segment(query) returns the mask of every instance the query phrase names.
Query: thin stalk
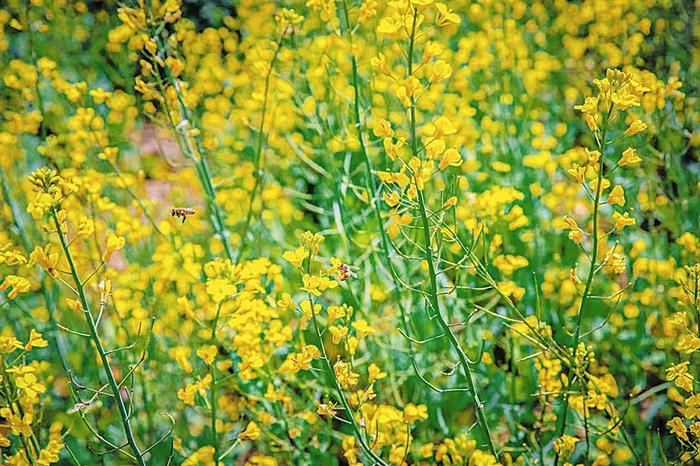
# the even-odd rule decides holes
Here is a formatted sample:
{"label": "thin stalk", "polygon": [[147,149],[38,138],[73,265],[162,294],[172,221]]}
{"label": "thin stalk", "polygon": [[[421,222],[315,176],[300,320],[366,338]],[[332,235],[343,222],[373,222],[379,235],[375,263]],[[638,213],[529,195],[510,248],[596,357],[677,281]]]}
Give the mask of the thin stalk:
{"label": "thin stalk", "polygon": [[[572,349],[574,353],[572,357],[575,359],[575,353],[579,343],[580,339],[584,312],[591,293],[592,284],[596,270],[596,263],[598,254],[599,236],[598,231],[600,199],[602,192],[602,186],[605,152],[606,141],[610,118],[613,108],[612,104],[606,117],[600,141],[596,138],[601,153],[598,168],[596,189],[593,208],[592,231],[592,248],[590,256],[590,267],[586,281],[585,287],[577,313],[576,324]],[[557,437],[561,437],[564,433],[566,429],[568,410],[568,394],[574,379],[573,373],[568,382],[559,418],[561,419]],[[559,456],[557,453],[554,458],[554,465],[556,466],[559,461]]]}
{"label": "thin stalk", "polygon": [[314,308],[314,304],[309,295],[309,301],[311,309],[314,328],[324,363],[327,374],[332,380],[337,393],[352,429],[362,448],[365,452],[376,464],[387,466],[389,465],[371,449],[357,424],[339,381],[337,379],[333,368],[327,355],[323,341],[323,337],[319,326]]}
{"label": "thin stalk", "polygon": [[133,200],[137,202],[144,215],[154,229],[159,235],[172,242],[171,238],[165,235],[159,227],[155,219],[150,214],[143,201],[132,189],[124,178],[123,174],[117,165],[111,161],[108,161],[108,164],[112,170],[118,177],[127,193],[131,196]]}
{"label": "thin stalk", "polygon": [[[382,252],[386,261],[393,281],[392,293],[402,316],[402,323],[407,336],[409,335],[408,317],[401,300],[400,290],[401,284],[390,258],[391,247],[389,239],[383,224],[381,210],[381,200],[379,196],[379,190],[373,172],[372,164],[365,144],[364,127],[360,111],[360,98],[359,77],[356,58],[353,52],[352,29],[349,23],[349,16],[347,4],[347,0],[343,0],[343,10],[345,18],[345,24],[351,49],[350,55],[352,68],[352,83],[354,91],[354,100],[353,104],[355,123],[365,170],[365,184],[373,210],[374,216],[381,239]],[[385,262],[375,251],[375,260],[379,263]],[[413,354],[412,343],[409,337],[408,342],[409,348]]]}
{"label": "thin stalk", "polygon": [[[469,390],[472,395],[479,425],[486,439],[489,450],[494,457],[498,459],[498,454],[495,448],[485,414],[483,404],[479,398],[474,382],[469,362],[456,337],[450,326],[442,316],[438,296],[438,287],[436,277],[436,269],[433,259],[431,232],[426,209],[423,191],[418,188],[417,182],[414,175],[414,182],[418,196],[418,204],[422,223],[425,258],[428,265],[428,271],[430,278],[429,300],[437,321],[443,332],[447,336],[451,346],[457,352],[461,367]],[[415,99],[412,95],[410,111],[410,128],[411,148],[413,156],[417,156],[418,152],[417,147],[416,115],[415,110]],[[411,76],[413,72],[413,58],[418,11],[414,10],[411,34],[409,43],[408,60],[408,75]]]}
{"label": "thin stalk", "polygon": [[259,190],[262,190],[262,180],[263,176],[262,169],[262,152],[265,141],[264,125],[265,125],[269,95],[269,91],[272,74],[279,55],[283,35],[277,40],[275,51],[265,78],[263,103],[261,111],[261,118],[258,130],[255,157],[254,186],[249,198],[249,203],[245,222],[242,231],[240,244],[237,253],[237,259],[241,256],[253,218],[253,204]]}
{"label": "thin stalk", "polygon": [[699,301],[700,293],[700,272],[696,271],[694,278],[694,282],[693,303],[695,308],[697,320],[697,332],[699,338],[700,336],[700,305]]}
{"label": "thin stalk", "polygon": [[[210,371],[212,379],[210,394],[211,423],[212,439],[214,450],[213,458],[218,458],[219,454],[219,442],[217,428],[217,397],[216,390],[217,386],[216,379],[217,376],[216,371],[216,356],[210,365]],[[216,315],[213,324],[210,339],[211,344],[215,344],[216,340],[216,332],[223,301],[217,307]]]}
{"label": "thin stalk", "polygon": [[[4,358],[0,358],[0,368],[2,372],[2,381],[6,399],[8,403],[8,407],[14,416],[24,417],[25,413],[23,408],[16,398],[16,389],[12,380],[7,372],[6,364]],[[28,443],[25,437],[21,436],[22,443],[27,455],[27,457],[31,464],[35,464],[35,455],[38,455],[41,450],[34,431],[32,429],[30,437],[31,443]],[[33,446],[34,452],[31,451]]]}
{"label": "thin stalk", "polygon": [[76,288],[78,292],[80,301],[88,326],[91,339],[95,345],[100,357],[105,375],[117,405],[126,438],[135,458],[137,463],[141,466],[146,466],[146,463],[140,450],[137,444],[130,424],[128,411],[122,398],[120,390],[111,367],[111,365],[98,333],[95,321],[90,311],[90,306],[81,280],[58,218],[56,210],[52,206],[51,211],[52,218],[66,258],[70,268],[70,272]]}
{"label": "thin stalk", "polygon": [[[55,348],[62,366],[67,375],[70,369],[64,347],[59,335],[56,317],[56,308],[52,292],[43,276],[39,279],[40,285],[40,289],[45,300],[49,316],[49,330],[48,335],[49,339]],[[31,242],[28,236],[28,230],[25,226],[21,212],[11,195],[4,169],[0,166],[0,185],[5,202],[9,205],[12,215],[12,221],[17,228],[17,234],[23,247],[28,254],[32,251]],[[39,273],[43,274],[43,270]]]}
{"label": "thin stalk", "polygon": [[238,438],[217,458],[217,461],[221,462],[227,456],[231,453],[240,442],[240,438]]}
{"label": "thin stalk", "polygon": [[215,232],[221,239],[227,258],[233,263],[235,259],[228,232],[225,227],[224,216],[216,199],[216,190],[211,181],[211,175],[205,153],[199,141],[196,136],[191,138],[195,143],[199,157],[194,154],[190,145],[185,140],[173,118],[172,110],[168,101],[167,94],[159,68],[162,64],[169,83],[175,90],[182,117],[192,124],[191,116],[185,104],[181,89],[167,64],[163,61],[160,61],[154,53],[151,57],[156,75],[156,81],[162,96],[166,115],[179,147],[182,153],[193,162],[195,170],[204,191],[206,203],[210,213],[211,224]]}
{"label": "thin stalk", "polygon": [[31,1],[29,0],[24,0],[25,8],[25,12],[27,24],[27,31],[28,45],[33,66],[37,69],[37,78],[35,84],[35,90],[37,97],[37,101],[42,120],[40,123],[40,136],[42,140],[45,140],[47,136],[45,106],[39,85],[41,77],[38,71],[36,53],[34,47],[34,40],[30,17]]}

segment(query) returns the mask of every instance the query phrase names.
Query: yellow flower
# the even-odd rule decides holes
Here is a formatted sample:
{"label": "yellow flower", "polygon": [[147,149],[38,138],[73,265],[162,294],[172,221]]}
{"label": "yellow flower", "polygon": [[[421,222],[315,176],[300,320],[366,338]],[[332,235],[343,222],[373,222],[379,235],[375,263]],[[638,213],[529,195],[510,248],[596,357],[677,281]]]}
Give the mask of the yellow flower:
{"label": "yellow flower", "polygon": [[612,190],[608,196],[608,202],[610,205],[614,205],[625,206],[625,197],[623,188],[619,185],[616,185]]}
{"label": "yellow flower", "polygon": [[36,399],[38,396],[46,391],[46,386],[40,383],[35,373],[36,369],[31,366],[24,365],[8,369],[8,371],[14,374],[15,385],[30,399]]}
{"label": "yellow flower", "polygon": [[349,388],[354,386],[358,383],[359,375],[356,373],[352,372],[349,364],[338,360],[334,366],[334,372],[337,379],[341,386],[345,388]]}
{"label": "yellow flower", "polygon": [[700,338],[694,334],[685,334],[679,337],[675,347],[677,351],[682,351],[688,354],[690,354],[700,349]]}
{"label": "yellow flower", "polygon": [[430,73],[429,82],[432,84],[446,79],[450,77],[452,73],[452,68],[448,63],[443,60],[437,60],[433,65],[431,75]]}
{"label": "yellow flower", "polygon": [[641,132],[645,130],[647,127],[646,123],[642,122],[641,120],[637,119],[625,130],[624,135],[628,137],[632,136]]}
{"label": "yellow flower", "polygon": [[441,138],[442,136],[454,134],[458,131],[447,117],[441,116],[434,121],[433,124],[436,127],[432,138]]}
{"label": "yellow flower", "polygon": [[394,132],[389,121],[383,119],[379,119],[375,121],[373,129],[373,134],[378,137],[386,138],[390,138],[394,136]]}
{"label": "yellow flower", "polygon": [[599,97],[586,97],[584,104],[574,106],[574,109],[582,112],[585,120],[588,126],[591,131],[597,131],[598,127],[597,123],[598,117],[597,112]]}
{"label": "yellow flower", "polygon": [[279,371],[286,372],[290,372],[295,373],[301,370],[307,370],[311,368],[311,363],[314,359],[318,359],[321,355],[320,351],[313,345],[307,345],[303,348],[301,353],[290,353],[287,358],[281,366]]}
{"label": "yellow flower", "polygon": [[445,26],[449,24],[460,24],[461,22],[460,17],[447,7],[445,4],[439,2],[434,4],[439,14],[436,22],[440,26]]}
{"label": "yellow flower", "polygon": [[343,326],[338,326],[332,325],[327,328],[331,332],[333,344],[338,344],[341,340],[348,332],[348,328]]}
{"label": "yellow flower", "polygon": [[439,165],[439,169],[442,171],[444,170],[449,166],[453,166],[457,167],[463,164],[463,160],[460,153],[456,149],[450,148],[445,151]]}
{"label": "yellow flower", "polygon": [[577,222],[573,218],[566,216],[562,217],[558,221],[557,227],[565,229],[577,229],[579,228]]}
{"label": "yellow flower", "polygon": [[322,310],[322,306],[319,304],[314,304],[312,308],[310,300],[303,300],[300,306],[302,314],[309,318],[313,318],[313,314],[318,314]]}
{"label": "yellow flower", "polygon": [[693,383],[694,379],[692,375],[688,373],[688,368],[689,362],[686,361],[679,364],[672,364],[671,367],[666,370],[666,376],[668,381],[673,381],[677,387],[681,388],[688,392],[692,392]]}
{"label": "yellow flower", "polygon": [[307,249],[310,253],[314,255],[318,254],[320,247],[324,240],[324,238],[321,234],[315,233],[311,233],[310,231],[306,231],[300,235],[300,244]]}
{"label": "yellow flower", "polygon": [[83,312],[84,310],[81,301],[78,299],[74,299],[66,298],[66,303],[68,304],[69,308],[77,312]]}
{"label": "yellow flower", "polygon": [[443,204],[443,209],[449,209],[453,207],[457,204],[457,198],[456,196],[452,196],[446,200]]}
{"label": "yellow flower", "polygon": [[383,195],[383,199],[389,207],[395,207],[399,202],[400,198],[399,194],[395,191],[391,191],[389,192],[385,192]]}
{"label": "yellow flower", "polygon": [[116,251],[124,247],[125,243],[125,238],[118,236],[111,231],[108,236],[106,248],[102,256],[102,262],[108,262],[112,254]]}
{"label": "yellow flower", "polygon": [[368,378],[370,383],[372,383],[377,380],[387,377],[387,373],[382,371],[375,363],[371,363],[369,367],[368,368]]}
{"label": "yellow flower", "polygon": [[374,335],[376,332],[376,330],[368,324],[366,320],[360,319],[352,323],[352,327],[356,330],[357,337],[361,339],[370,334]]}
{"label": "yellow flower", "polygon": [[412,98],[418,94],[419,94],[423,87],[418,79],[413,76],[408,76],[403,82],[401,86],[396,89],[395,95],[402,103],[406,108],[410,108],[412,104]]}
{"label": "yellow flower", "polygon": [[[21,435],[26,438],[30,437],[33,434],[31,425],[33,421],[33,417],[32,414],[28,413],[21,417],[14,415],[10,408],[4,407],[0,409],[0,416],[2,416],[14,435]],[[25,463],[17,463],[20,464],[27,464]]]}
{"label": "yellow flower", "polygon": [[670,432],[674,434],[681,439],[687,442],[689,438],[687,434],[687,429],[685,425],[679,417],[674,417],[672,420],[667,422],[667,426],[671,428]]}
{"label": "yellow flower", "polygon": [[18,251],[12,250],[9,249],[13,246],[9,243],[5,246],[0,248],[0,264],[15,265],[27,263],[27,259]]}
{"label": "yellow flower", "polygon": [[591,151],[587,148],[585,150],[589,163],[595,167],[598,163],[600,159],[601,154],[599,151],[595,150]]}
{"label": "yellow flower", "polygon": [[621,214],[617,212],[613,212],[613,220],[615,221],[615,225],[617,229],[622,229],[627,226],[630,226],[636,224],[636,220],[630,217],[628,212]]}
{"label": "yellow flower", "polygon": [[240,433],[239,438],[241,441],[246,440],[256,440],[261,434],[261,430],[257,424],[253,421],[250,421],[244,431]]}
{"label": "yellow flower", "polygon": [[179,346],[168,349],[168,356],[176,361],[181,368],[188,374],[192,372],[192,367],[189,360],[189,357],[191,353],[191,348],[183,346]]}
{"label": "yellow flower", "polygon": [[36,347],[37,348],[42,348],[48,346],[48,342],[42,338],[42,334],[38,332],[34,329],[31,329],[30,334],[28,341],[25,345],[24,350],[29,351]]}
{"label": "yellow flower", "polygon": [[402,25],[400,21],[398,21],[393,18],[389,17],[384,17],[386,18],[382,18],[377,28],[377,32],[381,34],[390,35],[394,34],[400,29]]}
{"label": "yellow flower", "polygon": [[[609,188],[611,184],[609,180],[605,178],[602,178],[601,184],[601,188],[600,192],[602,193],[608,188]],[[589,185],[592,191],[594,192],[598,192],[598,180],[599,179],[595,178],[590,181]]]}
{"label": "yellow flower", "polygon": [[9,354],[13,352],[17,349],[21,349],[24,347],[19,340],[12,336],[0,336],[0,354]]}
{"label": "yellow flower", "polygon": [[204,345],[197,349],[196,353],[198,357],[200,357],[207,365],[211,365],[215,358],[218,352],[216,345]]}
{"label": "yellow flower", "polygon": [[360,11],[358,17],[358,23],[361,24],[372,17],[376,16],[377,12],[376,10],[377,4],[377,0],[364,0],[360,6]]}
{"label": "yellow flower", "polygon": [[578,438],[568,435],[564,435],[558,438],[554,442],[554,449],[557,454],[563,458],[567,458],[573,453],[576,444],[579,440]]}
{"label": "yellow flower", "polygon": [[348,317],[352,314],[353,308],[344,304],[341,306],[330,306],[327,308],[328,316],[328,322],[331,323],[340,318]]}
{"label": "yellow flower", "polygon": [[54,253],[50,252],[51,247],[49,244],[45,249],[40,246],[36,246],[30,255],[30,264],[37,264],[54,278],[58,278],[58,271],[56,270],[60,259],[59,253],[55,252]]}
{"label": "yellow flower", "polygon": [[571,230],[568,235],[568,238],[578,244],[582,243],[584,233],[583,232],[580,228],[576,228]]}
{"label": "yellow flower", "polygon": [[118,151],[119,149],[115,147],[105,147],[102,152],[98,153],[98,158],[108,161],[112,163],[116,163]]}
{"label": "yellow flower", "polygon": [[500,161],[493,161],[491,165],[493,169],[499,172],[504,173],[509,173],[512,169],[510,164]]}
{"label": "yellow flower", "polygon": [[293,251],[287,251],[283,253],[282,257],[290,263],[297,268],[301,268],[303,261],[309,256],[309,252],[305,247],[300,247]]}
{"label": "yellow flower", "polygon": [[237,290],[237,286],[229,281],[230,280],[219,278],[213,279],[208,279],[206,283],[206,289],[207,293],[211,296],[215,303],[219,303],[228,297],[232,296]]}
{"label": "yellow flower", "polygon": [[446,145],[445,140],[431,137],[426,139],[425,146],[425,152],[426,158],[432,160],[445,151]]}
{"label": "yellow flower", "polygon": [[186,405],[190,406],[194,406],[195,400],[195,396],[197,392],[197,388],[195,384],[189,384],[183,388],[177,390],[177,395],[178,399],[182,401]]}
{"label": "yellow flower", "polygon": [[579,183],[584,183],[585,181],[585,174],[586,170],[585,167],[580,166],[577,164],[573,164],[572,168],[568,169],[567,172],[573,176],[577,181]]}
{"label": "yellow flower", "polygon": [[0,291],[4,291],[11,287],[11,289],[7,296],[8,299],[13,299],[20,293],[25,293],[31,290],[31,283],[25,278],[14,275],[8,275],[0,286]]}
{"label": "yellow flower", "polygon": [[403,413],[404,419],[408,424],[412,424],[418,420],[424,420],[428,418],[427,405],[415,405],[412,403],[410,403],[405,406]]}
{"label": "yellow flower", "polygon": [[316,402],[317,406],[317,413],[322,416],[326,416],[333,417],[335,416],[337,407],[336,403],[330,401],[326,403],[320,403]]}
{"label": "yellow flower", "polygon": [[408,164],[411,169],[413,173],[414,179],[418,190],[423,190],[426,182],[431,178],[433,170],[433,162],[425,160],[421,160],[416,157],[412,157]]}
{"label": "yellow flower", "polygon": [[304,286],[301,289],[315,296],[320,296],[322,292],[326,291],[328,289],[332,289],[338,286],[338,282],[330,279],[328,277],[305,274],[302,278]]}
{"label": "yellow flower", "polygon": [[641,158],[637,154],[636,150],[633,148],[628,148],[622,152],[622,156],[618,162],[618,166],[624,166],[636,164],[640,162]]}

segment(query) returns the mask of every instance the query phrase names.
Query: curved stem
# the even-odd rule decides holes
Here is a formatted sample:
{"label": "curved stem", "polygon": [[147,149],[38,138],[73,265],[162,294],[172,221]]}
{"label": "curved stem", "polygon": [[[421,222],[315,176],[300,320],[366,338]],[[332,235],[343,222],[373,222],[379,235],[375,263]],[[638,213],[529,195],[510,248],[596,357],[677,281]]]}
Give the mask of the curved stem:
{"label": "curved stem", "polygon": [[[430,227],[427,214],[423,192],[418,186],[417,180],[414,175],[413,179],[418,199],[418,204],[422,225],[425,254],[425,259],[428,265],[428,272],[430,279],[429,301],[439,325],[444,333],[448,338],[450,344],[458,356],[462,370],[472,397],[479,425],[486,439],[489,450],[494,457],[498,459],[498,454],[495,448],[485,414],[484,407],[477,393],[468,359],[450,326],[441,313],[438,295],[438,287],[436,277],[436,268],[433,258],[433,248]],[[410,118],[410,137],[412,156],[418,157],[416,123],[415,98],[411,95]],[[413,75],[413,59],[418,11],[414,10],[411,34],[409,43],[408,60],[408,76]]]}
{"label": "curved stem", "polygon": [[84,287],[81,281],[74,261],[57,215],[55,208],[51,208],[51,215],[65,255],[69,265],[72,278],[79,295],[79,299],[87,322],[91,339],[95,345],[101,360],[104,372],[118,408],[127,442],[131,448],[137,463],[141,466],[146,466],[146,463],[140,450],[136,442],[129,420],[129,414],[121,395],[120,389],[113,372],[109,360],[98,333],[95,321],[90,311],[90,306],[85,293]]}
{"label": "curved stem", "polygon": [[338,396],[355,435],[365,453],[378,465],[388,466],[388,464],[371,449],[357,424],[352,411],[346,398],[342,388],[336,376],[325,349],[323,341],[323,337],[318,324],[313,302],[310,296],[308,297],[311,309],[314,328],[324,363],[327,374],[332,380]]}
{"label": "curved stem", "polygon": [[[592,225],[592,249],[590,255],[590,267],[579,307],[577,313],[576,323],[573,344],[572,348],[574,353],[571,358],[575,358],[576,349],[579,344],[584,313],[591,293],[592,284],[596,270],[596,263],[598,254],[599,238],[598,230],[600,198],[601,199],[606,140],[610,118],[613,109],[612,104],[607,113],[605,122],[600,140],[596,139],[601,153],[598,168],[596,190],[594,198]],[[560,414],[559,419],[561,419],[558,431],[557,437],[561,437],[564,433],[566,429],[568,410],[568,399],[570,391],[574,378],[572,373],[568,381]],[[555,454],[554,463],[556,466],[559,461],[559,455]]]}

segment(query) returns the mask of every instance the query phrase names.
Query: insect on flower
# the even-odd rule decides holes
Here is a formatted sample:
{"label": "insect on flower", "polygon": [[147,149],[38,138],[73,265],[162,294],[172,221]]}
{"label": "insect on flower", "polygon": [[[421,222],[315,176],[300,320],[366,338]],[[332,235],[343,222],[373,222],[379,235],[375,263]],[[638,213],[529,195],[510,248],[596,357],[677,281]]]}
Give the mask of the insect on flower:
{"label": "insect on flower", "polygon": [[171,210],[171,216],[175,217],[182,218],[182,223],[184,223],[187,217],[188,216],[193,215],[196,213],[195,209],[191,208],[174,208],[172,209]]}

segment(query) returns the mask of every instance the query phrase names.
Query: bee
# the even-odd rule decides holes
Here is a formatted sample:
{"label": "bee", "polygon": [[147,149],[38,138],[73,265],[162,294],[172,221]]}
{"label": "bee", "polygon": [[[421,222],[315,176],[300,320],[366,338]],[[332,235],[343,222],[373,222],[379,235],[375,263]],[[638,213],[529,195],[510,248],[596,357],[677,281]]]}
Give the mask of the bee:
{"label": "bee", "polygon": [[349,265],[342,263],[337,267],[337,271],[336,271],[341,281],[345,281],[349,279],[350,277],[357,278],[357,274],[352,271]]}
{"label": "bee", "polygon": [[196,213],[195,209],[191,208],[174,208],[172,209],[171,210],[171,216],[175,217],[182,218],[182,223],[184,223],[187,217],[188,216],[193,215]]}

